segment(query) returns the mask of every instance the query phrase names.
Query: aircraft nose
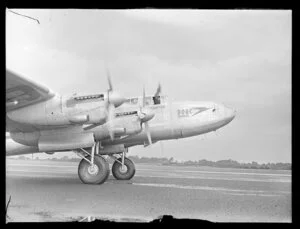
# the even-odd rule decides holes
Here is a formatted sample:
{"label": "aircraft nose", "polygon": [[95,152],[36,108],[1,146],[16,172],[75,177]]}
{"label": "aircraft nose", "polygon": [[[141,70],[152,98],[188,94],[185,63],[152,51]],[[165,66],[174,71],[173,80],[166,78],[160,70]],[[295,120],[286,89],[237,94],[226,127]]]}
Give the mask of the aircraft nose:
{"label": "aircraft nose", "polygon": [[226,115],[225,119],[228,123],[232,121],[235,117],[237,112],[236,109],[234,109],[226,107],[226,110],[225,115],[226,113],[225,117]]}
{"label": "aircraft nose", "polygon": [[233,111],[232,115],[234,119],[234,117],[235,117],[237,112],[236,109],[232,109]]}

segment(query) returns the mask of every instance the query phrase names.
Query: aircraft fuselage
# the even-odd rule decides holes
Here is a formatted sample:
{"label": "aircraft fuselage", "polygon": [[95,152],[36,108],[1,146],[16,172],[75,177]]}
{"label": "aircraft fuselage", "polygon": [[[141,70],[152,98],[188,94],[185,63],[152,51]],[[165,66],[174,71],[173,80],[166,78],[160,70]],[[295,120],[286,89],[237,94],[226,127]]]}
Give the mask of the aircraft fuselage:
{"label": "aircraft fuselage", "polygon": [[[115,138],[113,141],[109,138],[107,122],[89,129],[85,129],[85,125],[78,125],[66,126],[65,128],[41,130],[24,133],[20,132],[11,133],[12,139],[22,144],[19,148],[15,146],[10,149],[10,145],[7,146],[7,155],[13,155],[25,153],[29,153],[33,150],[40,152],[63,151],[71,150],[77,147],[81,148],[90,147],[94,141],[100,141],[103,148],[115,145],[123,145],[127,148],[136,145],[148,145],[148,139],[143,127],[137,120],[137,112],[140,108],[139,98],[135,98],[134,103],[131,99],[115,110],[116,116],[114,120]],[[157,104],[149,103],[146,108],[154,113],[154,117],[149,121],[149,128],[153,142],[165,140],[184,138],[199,135],[210,132],[222,127],[230,122],[235,116],[235,111],[221,104],[217,104],[213,102],[173,102],[162,97],[162,103]],[[22,139],[25,139],[25,145]]]}
{"label": "aircraft fuselage", "polygon": [[[235,116],[235,112],[234,110],[223,105],[210,102],[173,102],[169,101],[168,103],[164,104],[149,106],[149,108],[153,110],[155,114],[154,118],[149,123],[151,135],[153,141],[176,139],[194,136],[210,132],[220,128],[232,121]],[[114,144],[142,144],[147,145],[147,139],[145,131],[141,131],[140,133],[120,139],[115,139]],[[113,143],[108,139],[103,141],[103,145]]]}

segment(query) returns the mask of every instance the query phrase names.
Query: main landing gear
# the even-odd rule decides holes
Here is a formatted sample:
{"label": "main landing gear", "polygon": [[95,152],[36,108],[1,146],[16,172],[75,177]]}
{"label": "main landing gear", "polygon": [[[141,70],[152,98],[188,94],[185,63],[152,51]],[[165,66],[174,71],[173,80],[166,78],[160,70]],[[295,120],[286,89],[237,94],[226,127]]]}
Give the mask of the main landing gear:
{"label": "main landing gear", "polygon": [[84,159],[82,159],[79,165],[78,169],[78,173],[79,177],[83,183],[90,184],[100,184],[104,183],[107,179],[109,175],[109,165],[107,161],[102,157],[97,155],[95,155],[94,160],[94,164],[90,164],[87,160],[91,159],[90,155]]}
{"label": "main landing gear", "polygon": [[104,183],[107,179],[109,175],[109,165],[105,158],[99,155],[99,142],[96,142],[92,148],[90,153],[83,149],[79,149],[82,151],[76,153],[78,153],[78,154],[82,159],[79,164],[78,169],[78,174],[81,181],[86,184],[100,184]]}
{"label": "main landing gear", "polygon": [[[96,142],[92,148],[90,153],[83,149],[80,149],[81,151],[76,152],[82,159],[79,164],[78,170],[78,174],[81,181],[86,184],[102,184],[108,179],[110,171],[109,170],[109,165],[107,161],[104,157],[99,155],[99,142]],[[129,158],[125,157],[125,152],[115,153],[121,156],[118,158],[112,154],[108,154],[108,156],[115,160],[112,166],[112,173],[114,177],[118,180],[130,180],[135,174],[135,166],[133,162]]]}
{"label": "main landing gear", "polygon": [[114,156],[115,161],[113,164],[112,169],[112,173],[114,177],[118,180],[130,180],[135,174],[135,167],[134,163],[130,159],[125,157],[125,153],[122,153],[122,156],[119,158],[115,158]]}

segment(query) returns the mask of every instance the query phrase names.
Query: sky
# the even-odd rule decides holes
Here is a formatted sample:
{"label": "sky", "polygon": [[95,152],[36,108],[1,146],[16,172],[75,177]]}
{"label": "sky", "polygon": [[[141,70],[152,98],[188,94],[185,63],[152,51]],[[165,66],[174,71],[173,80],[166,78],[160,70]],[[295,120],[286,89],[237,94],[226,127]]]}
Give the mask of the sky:
{"label": "sky", "polygon": [[234,120],[226,126],[213,133],[177,140],[166,141],[147,147],[139,146],[130,148],[129,155],[152,157],[173,157],[176,161],[205,159],[214,161],[230,159],[242,162],[291,162],[291,10],[160,10],[150,9],[132,10],[32,9],[10,9],[16,12],[38,19],[40,23],[7,11],[6,16],[6,67],[45,86],[62,95],[77,93],[97,93],[106,91],[108,87],[105,70],[106,65],[109,68],[114,88],[127,97],[142,95],[144,84],[148,95],[154,94],[160,81],[162,88],[162,92],[175,101],[212,101],[224,104],[237,110],[237,114]]}

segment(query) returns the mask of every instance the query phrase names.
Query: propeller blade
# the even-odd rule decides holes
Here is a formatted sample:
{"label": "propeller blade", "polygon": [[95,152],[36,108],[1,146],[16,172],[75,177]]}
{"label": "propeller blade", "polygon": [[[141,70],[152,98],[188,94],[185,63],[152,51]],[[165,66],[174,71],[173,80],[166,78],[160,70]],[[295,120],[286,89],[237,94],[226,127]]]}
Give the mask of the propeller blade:
{"label": "propeller blade", "polygon": [[113,104],[109,104],[108,109],[107,122],[108,126],[108,130],[110,137],[113,142],[114,138],[114,132],[113,130],[114,128],[113,123],[114,125],[115,112],[115,108]]}
{"label": "propeller blade", "polygon": [[143,86],[143,98],[142,102],[143,100],[142,106],[145,107],[146,103],[145,89],[145,86]]}
{"label": "propeller blade", "polygon": [[145,132],[146,132],[149,144],[152,145],[152,141],[150,132],[148,122],[146,122],[144,123],[145,127]]}
{"label": "propeller blade", "polygon": [[154,97],[158,96],[161,92],[161,84],[159,83],[157,90],[154,96]]}
{"label": "propeller blade", "polygon": [[109,86],[109,90],[112,91],[113,89],[112,83],[111,80],[110,73],[107,67],[106,69],[108,82]]}
{"label": "propeller blade", "polygon": [[109,88],[107,91],[108,100],[106,105],[107,113],[107,124],[109,135],[112,141],[114,140],[114,132],[113,130],[114,126],[113,126],[115,115],[115,109],[114,104],[111,103],[110,98],[110,92],[114,91],[113,90],[113,86],[112,85],[110,73],[108,68],[106,68],[106,71]]}
{"label": "propeller blade", "polygon": [[108,109],[108,105],[112,103],[117,107],[123,104],[126,100],[126,98],[125,98],[116,91],[113,90],[113,87],[111,78],[110,73],[108,69],[109,68],[106,68],[108,84],[109,85],[109,89],[107,91],[107,103],[108,101],[107,107]]}

